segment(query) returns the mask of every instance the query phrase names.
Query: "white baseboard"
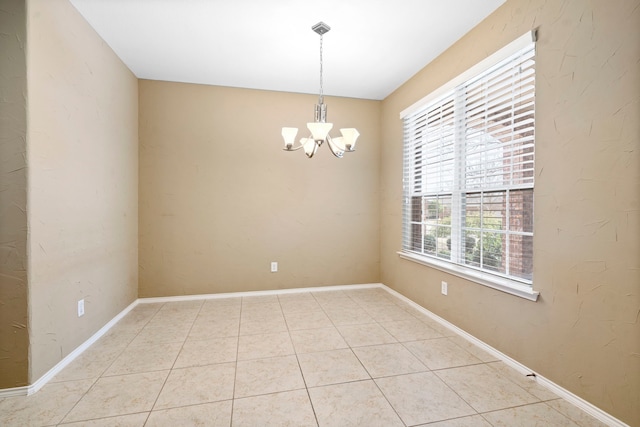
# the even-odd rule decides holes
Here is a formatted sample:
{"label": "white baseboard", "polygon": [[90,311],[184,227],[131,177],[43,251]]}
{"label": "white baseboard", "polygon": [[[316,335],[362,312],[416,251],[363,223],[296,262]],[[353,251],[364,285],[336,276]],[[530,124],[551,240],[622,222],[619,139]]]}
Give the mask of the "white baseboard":
{"label": "white baseboard", "polygon": [[[396,291],[381,283],[373,283],[369,284],[347,285],[258,291],[164,297],[139,298],[133,302],[98,331],[31,385],[6,389],[0,389],[0,398],[30,395],[38,391],[58,373],[101,337],[138,304],[217,299],[252,296],[258,296],[315,292],[377,288],[383,289],[432,319],[474,344],[524,375],[535,372],[529,368],[440,317]],[[595,418],[611,427],[630,427],[611,415],[546,378],[536,373],[535,380],[541,385]]]}
{"label": "white baseboard", "polygon": [[428,310],[396,291],[381,283],[382,288],[445,327],[449,329],[503,362],[524,375],[534,373],[533,379],[541,385],[549,390],[605,424],[612,427],[630,427],[626,424],[611,415],[546,378],[536,373],[532,370],[514,359],[508,356],[463,330]]}
{"label": "white baseboard", "polygon": [[0,389],[0,399],[4,398],[21,396],[25,396],[29,394],[29,386],[23,386],[19,387],[9,388],[4,389]]}
{"label": "white baseboard", "polygon": [[138,304],[138,300],[135,300],[100,329],[84,342],[70,353],[32,384],[28,386],[5,389],[0,389],[0,398],[31,395],[37,392],[46,384],[58,373],[67,366],[108,331],[121,319],[128,313]]}
{"label": "white baseboard", "polygon": [[300,288],[256,291],[239,292],[212,294],[202,294],[164,297],[156,297],[142,298],[138,299],[138,303],[161,303],[183,301],[218,299],[241,297],[262,296],[274,295],[291,294],[307,292],[319,292],[343,290],[363,289],[370,288],[381,288],[383,285],[379,283],[373,283],[369,284],[341,285]]}

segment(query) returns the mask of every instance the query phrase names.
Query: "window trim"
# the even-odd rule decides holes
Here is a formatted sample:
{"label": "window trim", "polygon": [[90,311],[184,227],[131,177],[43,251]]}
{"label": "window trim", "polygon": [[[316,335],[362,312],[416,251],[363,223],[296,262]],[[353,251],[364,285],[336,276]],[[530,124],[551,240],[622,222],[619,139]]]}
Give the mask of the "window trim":
{"label": "window trim", "polygon": [[[533,289],[533,282],[529,285],[516,280],[503,277],[467,267],[426,255],[404,249],[397,252],[400,258],[421,264],[491,288],[535,302],[539,296],[539,292]],[[472,79],[477,75],[536,41],[536,29],[526,33],[498,51],[491,55],[404,110],[399,114],[402,120],[420,111],[429,105],[434,103],[460,85]],[[407,226],[403,217],[403,229]]]}
{"label": "window trim", "polygon": [[465,267],[435,258],[406,251],[398,251],[397,254],[403,259],[434,268],[439,270],[484,286],[491,288],[535,302],[538,299],[540,292],[533,290],[532,286],[524,285],[523,283],[473,269]]}

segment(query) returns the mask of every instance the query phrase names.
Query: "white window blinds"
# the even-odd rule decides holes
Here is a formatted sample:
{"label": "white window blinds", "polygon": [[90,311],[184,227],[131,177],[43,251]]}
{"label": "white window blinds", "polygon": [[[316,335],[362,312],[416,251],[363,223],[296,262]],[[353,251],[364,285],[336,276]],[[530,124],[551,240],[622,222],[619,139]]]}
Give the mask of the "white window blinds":
{"label": "white window blinds", "polygon": [[477,67],[441,90],[427,102],[422,101],[404,113],[404,172],[403,251],[433,258],[528,284],[532,282],[533,232],[535,49],[530,37],[526,44],[521,37],[511,51],[501,50],[496,60],[483,62],[481,70]]}
{"label": "white window blinds", "polygon": [[532,46],[520,52],[511,59],[504,61],[464,86],[466,144],[467,148],[465,171],[465,187],[489,189],[528,184],[533,184],[534,105],[534,79],[534,50]]}

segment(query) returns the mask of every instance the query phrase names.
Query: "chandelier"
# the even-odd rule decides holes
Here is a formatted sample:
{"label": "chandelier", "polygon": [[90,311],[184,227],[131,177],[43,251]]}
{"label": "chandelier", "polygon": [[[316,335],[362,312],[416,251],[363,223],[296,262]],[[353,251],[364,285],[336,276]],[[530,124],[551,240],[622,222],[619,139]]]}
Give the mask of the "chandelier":
{"label": "chandelier", "polygon": [[355,144],[359,134],[355,128],[350,128],[340,129],[342,136],[333,138],[328,135],[334,124],[326,122],[327,112],[327,107],[324,103],[323,88],[323,35],[330,30],[329,26],[321,21],[312,27],[313,31],[320,35],[320,87],[318,104],[315,105],[315,120],[311,123],[307,123],[307,127],[311,133],[308,138],[300,138],[298,145],[295,145],[295,139],[299,128],[285,127],[282,128],[282,135],[284,139],[284,150],[289,151],[295,151],[302,148],[307,156],[311,158],[322,144],[326,141],[332,153],[338,158],[342,158],[345,152],[351,152],[355,151]]}

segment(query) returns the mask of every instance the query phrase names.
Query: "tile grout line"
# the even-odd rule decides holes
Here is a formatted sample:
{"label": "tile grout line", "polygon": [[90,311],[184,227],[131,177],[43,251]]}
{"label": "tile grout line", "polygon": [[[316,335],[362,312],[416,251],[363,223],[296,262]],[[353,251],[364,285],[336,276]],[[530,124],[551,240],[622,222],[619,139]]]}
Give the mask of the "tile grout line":
{"label": "tile grout line", "polygon": [[[371,381],[375,386],[381,394],[389,406],[394,412],[402,424],[406,427],[407,425],[401,417],[397,411],[389,401],[387,397],[382,391],[369,371],[354,351],[352,346],[348,342],[338,327],[334,324],[332,319],[325,313],[334,326],[338,333],[342,338],[347,345],[349,349],[369,377],[369,380],[358,380],[339,383],[340,384],[344,384],[352,382]],[[353,301],[361,308],[363,307],[355,299],[348,297]],[[326,386],[337,385],[335,384],[328,384]],[[372,320],[376,321],[372,316]],[[385,328],[380,325],[383,329]]]}
{"label": "tile grout line", "polygon": [[468,366],[475,366],[486,365],[494,362],[483,362],[479,364],[466,365],[455,367],[444,368],[432,371],[437,378],[457,395],[474,410],[477,414],[482,416],[483,413],[495,412],[507,409],[514,407],[519,407],[526,406],[534,404],[541,403],[540,399],[530,393],[523,388],[506,378],[502,376],[495,372],[495,375],[510,382],[521,389],[528,394],[539,400],[538,402],[530,403],[497,409],[492,411],[486,411],[482,412],[478,410],[469,402],[462,396],[451,386],[442,378],[437,373],[441,371],[456,369]]}
{"label": "tile grout line", "polygon": [[[58,424],[62,423],[65,419],[76,407],[81,400],[88,395],[91,390],[95,387],[97,383],[100,379],[105,377],[105,374],[108,370],[123,353],[144,328],[157,313],[160,310],[158,309],[147,321],[138,331],[135,335],[123,348],[113,359],[97,377],[96,377],[91,385],[74,404],[63,416],[60,420]],[[68,380],[71,381],[78,381],[76,380]]]}
{"label": "tile grout line", "polygon": [[75,408],[78,404],[94,387],[97,382],[101,377],[100,375],[99,377],[95,378],[91,385],[76,401],[72,406],[60,419],[56,425],[62,423],[65,419]]}
{"label": "tile grout line", "polygon": [[555,400],[559,400],[563,401],[565,400],[559,397],[558,399],[553,399],[545,401],[541,401],[532,403],[510,406],[503,408],[481,412],[477,414],[483,416],[487,414],[496,413],[511,409],[520,408],[529,406],[542,404],[546,406],[553,411],[580,427],[583,426],[579,422],[573,419],[568,415],[547,404],[547,402]]}
{"label": "tile grout line", "polygon": [[231,399],[231,411],[229,421],[229,426],[231,427],[233,424],[233,418],[236,398],[235,393],[237,380],[238,364],[239,347],[240,341],[240,337],[242,325],[242,314],[244,306],[244,298],[240,296],[240,304],[238,324],[237,328],[236,351],[234,365],[234,376],[232,392]]}
{"label": "tile grout line", "polygon": [[[171,369],[170,368],[169,372],[163,382],[162,386],[159,391],[147,415],[143,424],[144,427],[147,424],[152,412],[163,389],[171,373]],[[162,307],[163,307],[168,303],[164,303],[152,318],[155,317]],[[183,344],[180,350],[179,350],[177,355],[176,356],[176,360],[182,350],[184,343]],[[172,365],[172,366],[175,365],[175,359]],[[186,342],[186,337],[185,340]]]}
{"label": "tile grout line", "polygon": [[409,426],[408,425],[402,418],[396,409],[391,403],[386,395],[375,380],[372,377],[372,381],[387,403],[392,409],[398,418],[405,427]]}
{"label": "tile grout line", "polygon": [[[164,380],[147,416],[143,425],[143,426],[147,424],[151,415],[154,410],[158,400],[167,383],[168,380],[172,373],[179,356],[182,351],[195,322],[204,304],[204,301],[202,301],[198,310],[191,325],[179,350],[176,355],[176,356],[168,373]],[[156,316],[164,306],[165,306],[169,303],[164,303],[152,318]]]}
{"label": "tile grout line", "polygon": [[[291,336],[291,331],[288,323],[284,314],[284,310],[282,310],[282,305],[279,298],[277,298],[284,316],[288,334],[296,359],[305,387],[306,394],[310,404],[313,413],[316,426],[319,426],[318,416],[317,415],[316,410],[310,395],[308,384],[301,366],[297,351],[293,342],[293,338]],[[317,301],[310,291],[309,293],[316,302]]]}
{"label": "tile grout line", "polygon": [[[355,352],[353,352],[353,347],[347,343],[350,349],[355,355],[360,363],[368,374],[373,382],[388,404],[396,414],[398,418],[406,427],[407,423],[402,418],[396,409],[391,403],[386,395],[375,380],[371,375]],[[418,359],[428,370],[423,372],[428,372],[433,373],[435,377],[470,407],[477,415],[480,415],[478,411],[438,376],[435,373],[432,369]],[[384,327],[376,318],[370,315],[375,324],[380,326],[411,354],[417,358],[415,354],[400,341],[388,331]],[[415,373],[407,373],[406,374],[392,375],[388,376],[386,378],[410,375]],[[369,314],[365,308],[356,300],[354,300],[359,307]],[[448,339],[449,337],[441,336],[436,338],[440,339]],[[375,343],[368,346],[378,346]],[[337,327],[336,328],[341,335],[343,335]],[[415,318],[411,313],[406,312],[410,315]],[[466,352],[470,354],[470,353],[456,345]],[[443,421],[447,421],[445,420],[438,420],[438,422]],[[419,322],[421,319],[416,318]],[[418,341],[426,341],[424,340],[415,340]],[[403,311],[407,311],[400,307]],[[363,347],[368,347],[366,346],[360,346]]]}

